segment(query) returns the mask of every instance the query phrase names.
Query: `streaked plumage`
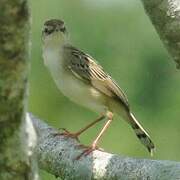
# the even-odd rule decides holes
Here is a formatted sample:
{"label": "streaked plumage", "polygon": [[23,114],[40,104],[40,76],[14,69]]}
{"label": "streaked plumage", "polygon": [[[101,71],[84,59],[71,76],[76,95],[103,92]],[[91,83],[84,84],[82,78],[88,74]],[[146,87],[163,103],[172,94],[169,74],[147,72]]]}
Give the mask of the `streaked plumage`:
{"label": "streaked plumage", "polygon": [[55,80],[56,84],[63,94],[73,101],[77,103],[93,110],[99,113],[108,114],[108,112],[114,113],[118,114],[130,124],[140,141],[147,147],[148,151],[152,153],[154,146],[148,134],[142,127],[130,111],[130,107],[126,96],[119,86],[117,84],[103,69],[92,57],[78,49],[72,46],[69,42],[66,36],[66,29],[64,25],[63,21],[57,20],[50,20],[45,23],[43,53],[44,61],[46,65],[50,71],[54,80]]}
{"label": "streaked plumage", "polygon": [[126,96],[120,88],[115,82],[103,69],[92,57],[77,49],[71,46],[65,46],[65,51],[72,55],[71,56],[69,66],[70,69],[73,73],[78,74],[78,78],[79,76],[82,80],[89,81],[93,87],[106,95],[110,97],[118,98],[127,108],[128,110],[129,106],[128,101]]}

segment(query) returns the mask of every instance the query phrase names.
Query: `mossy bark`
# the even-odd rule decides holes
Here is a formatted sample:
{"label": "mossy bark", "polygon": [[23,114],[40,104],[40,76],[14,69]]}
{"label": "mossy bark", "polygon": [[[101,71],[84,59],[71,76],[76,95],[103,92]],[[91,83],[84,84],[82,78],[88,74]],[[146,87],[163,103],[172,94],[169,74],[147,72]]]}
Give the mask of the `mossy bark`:
{"label": "mossy bark", "polygon": [[56,134],[62,132],[54,129],[43,121],[30,114],[29,116],[32,120],[38,136],[38,141],[37,145],[36,152],[38,159],[39,167],[56,176],[61,178],[63,180],[128,180],[180,180],[180,162],[171,161],[163,160],[141,159],[126,157],[121,155],[111,154],[104,151],[100,151],[96,150],[88,155],[84,156],[77,160],[77,157],[84,151],[84,147],[74,138],[69,138],[62,136],[53,136]]}
{"label": "mossy bark", "polygon": [[180,69],[180,0],[141,0],[144,6],[145,10],[150,18],[152,23],[156,29],[162,41],[172,57],[176,63],[178,69]]}
{"label": "mossy bark", "polygon": [[28,159],[21,143],[20,131],[22,123],[25,119],[26,94],[27,78],[29,55],[29,14],[27,0],[1,0],[0,3],[0,180],[15,180],[28,179],[31,167],[27,159]]}

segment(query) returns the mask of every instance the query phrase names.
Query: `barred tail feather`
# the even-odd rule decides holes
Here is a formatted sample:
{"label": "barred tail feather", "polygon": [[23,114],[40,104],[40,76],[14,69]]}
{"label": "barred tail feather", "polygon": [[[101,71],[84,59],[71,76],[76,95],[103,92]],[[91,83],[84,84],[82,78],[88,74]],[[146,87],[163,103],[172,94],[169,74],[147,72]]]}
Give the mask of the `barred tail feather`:
{"label": "barred tail feather", "polygon": [[153,153],[155,148],[154,144],[150,138],[150,136],[148,134],[141,125],[136,119],[132,113],[129,113],[129,122],[133,129],[136,134],[136,135],[144,146],[147,148],[151,155],[152,157],[153,155]]}

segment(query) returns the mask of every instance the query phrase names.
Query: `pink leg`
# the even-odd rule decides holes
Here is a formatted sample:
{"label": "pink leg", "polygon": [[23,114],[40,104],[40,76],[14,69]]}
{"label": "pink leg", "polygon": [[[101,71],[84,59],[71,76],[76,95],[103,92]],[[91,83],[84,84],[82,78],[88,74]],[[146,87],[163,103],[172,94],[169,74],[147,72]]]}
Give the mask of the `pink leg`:
{"label": "pink leg", "polygon": [[83,128],[78,131],[79,132],[73,133],[72,133],[66,130],[67,129],[62,129],[66,132],[61,133],[57,133],[54,135],[62,135],[67,137],[76,138],[78,141],[78,136],[94,125],[98,122],[104,119],[105,117],[106,116],[102,115],[94,121],[89,124]]}
{"label": "pink leg", "polygon": [[80,159],[83,155],[87,156],[89,154],[93,151],[97,149],[98,149],[97,144],[99,140],[102,136],[106,130],[109,126],[112,121],[113,117],[113,115],[110,111],[107,115],[108,116],[108,120],[105,124],[100,132],[96,138],[93,142],[91,146],[85,149],[77,158],[78,159]]}

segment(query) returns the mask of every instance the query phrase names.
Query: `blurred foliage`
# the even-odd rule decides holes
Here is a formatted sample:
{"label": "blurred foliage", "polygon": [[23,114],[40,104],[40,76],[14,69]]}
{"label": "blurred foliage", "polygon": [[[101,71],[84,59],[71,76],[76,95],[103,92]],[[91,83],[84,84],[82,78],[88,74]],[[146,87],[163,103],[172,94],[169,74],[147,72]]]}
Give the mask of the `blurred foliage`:
{"label": "blurred foliage", "polygon": [[[90,111],[71,102],[59,92],[43,63],[41,48],[41,29],[45,20],[53,18],[59,18],[64,20],[70,34],[73,44],[96,58],[104,68],[118,83],[128,96],[133,112],[150,134],[156,145],[156,152],[153,158],[158,159],[180,160],[180,143],[179,139],[180,135],[180,124],[179,120],[180,114],[180,83],[179,71],[175,69],[175,65],[167,53],[154,29],[144,11],[140,2],[132,0],[124,1],[111,1],[103,0],[99,1],[81,0],[72,1],[62,0],[55,0],[51,1],[45,0],[31,0],[32,18],[32,56],[30,78],[29,111],[49,121],[48,123],[57,128],[64,127],[71,131],[76,131],[98,116]],[[137,139],[129,126],[123,121],[119,117],[115,116],[114,121],[100,142],[100,146],[109,152],[117,153],[129,156],[145,158],[151,158],[146,150]],[[81,136],[81,141],[85,144],[90,144],[104,123],[102,122]],[[43,172],[43,179],[53,179],[52,177]]]}

